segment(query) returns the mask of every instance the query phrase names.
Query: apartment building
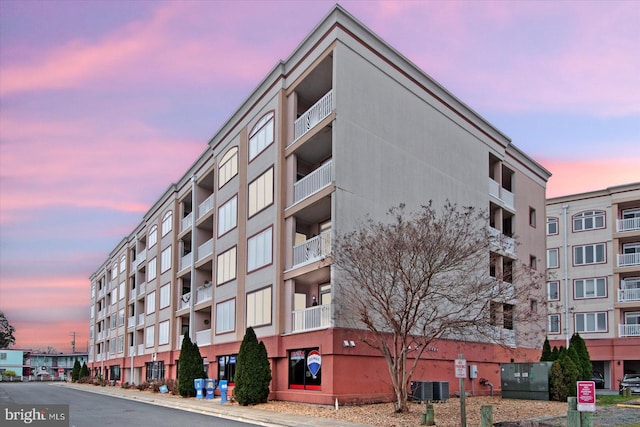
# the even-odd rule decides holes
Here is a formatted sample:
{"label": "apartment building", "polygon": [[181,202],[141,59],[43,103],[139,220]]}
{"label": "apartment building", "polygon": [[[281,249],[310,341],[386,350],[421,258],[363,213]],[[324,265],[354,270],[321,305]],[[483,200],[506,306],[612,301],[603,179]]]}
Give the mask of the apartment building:
{"label": "apartment building", "polygon": [[[359,340],[359,331],[348,328],[340,315],[340,292],[349,292],[349,283],[341,283],[331,260],[331,243],[337,233],[349,231],[366,215],[382,220],[390,207],[403,203],[413,210],[432,199],[437,207],[447,200],[488,210],[497,244],[487,258],[487,272],[510,268],[518,259],[542,270],[545,256],[545,230],[536,218],[544,216],[546,182],[550,174],[513,145],[512,141],[337,5],[285,60],[280,61],[207,143],[203,152],[178,182],[174,182],[91,276],[90,367],[114,380],[133,382],[176,377],[180,346],[185,333],[198,344],[209,376],[233,382],[237,353],[246,328],[251,326],[266,346],[273,371],[271,398],[318,403],[388,400],[393,397],[384,360]],[[533,341],[517,334],[524,326],[505,321],[495,328],[509,348],[485,342],[460,343],[443,340],[426,351],[420,370],[423,379],[450,380],[452,392],[457,388],[453,361],[462,351],[493,384],[500,384],[497,362],[539,359],[543,336]],[[545,298],[542,282],[539,302]]]}
{"label": "apartment building", "polygon": [[548,325],[548,337],[552,346],[566,346],[572,334],[578,332],[585,341],[595,370],[603,374],[606,388],[618,389],[618,381],[626,373],[640,373],[640,182],[589,192],[547,199],[547,263],[549,278],[547,285]]}

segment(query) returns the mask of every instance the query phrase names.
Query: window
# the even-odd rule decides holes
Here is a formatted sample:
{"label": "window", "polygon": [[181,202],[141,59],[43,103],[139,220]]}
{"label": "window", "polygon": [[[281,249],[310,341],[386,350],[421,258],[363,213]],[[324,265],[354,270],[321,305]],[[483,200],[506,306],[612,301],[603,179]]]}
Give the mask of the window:
{"label": "window", "polygon": [[150,282],[156,278],[157,262],[157,258],[155,257],[149,261],[147,268],[147,282]]}
{"label": "window", "polygon": [[513,330],[514,310],[514,305],[510,304],[503,304],[503,328],[506,329]]}
{"label": "window", "polygon": [[150,382],[151,381],[155,381],[164,379],[165,373],[164,361],[157,361],[153,362],[145,362],[146,372],[146,381]]}
{"label": "window", "polygon": [[250,162],[254,158],[274,141],[274,114],[271,112],[264,116],[254,127],[249,136],[249,158]]}
{"label": "window", "polygon": [[162,309],[170,305],[170,291],[171,293],[170,283],[167,283],[160,288],[160,307],[158,308]]}
{"label": "window", "polygon": [[217,260],[217,284],[220,285],[236,278],[236,247],[234,247],[221,254],[218,255]]}
{"label": "window", "polygon": [[576,329],[577,332],[607,332],[607,319],[606,312],[594,312],[592,313],[580,313],[575,315],[575,319]]}
{"label": "window", "polygon": [[573,231],[583,231],[587,230],[605,228],[605,211],[597,211],[587,211],[579,213],[573,216]]}
{"label": "window", "polygon": [[116,348],[116,340],[117,339],[113,338],[109,340],[109,353],[111,354],[115,354]]}
{"label": "window", "polygon": [[227,301],[217,304],[216,309],[216,333],[232,332],[235,327],[235,298]]}
{"label": "window", "polygon": [[120,261],[119,271],[122,273],[124,273],[126,268],[126,255],[122,255]]}
{"label": "window", "polygon": [[173,217],[173,213],[174,212],[170,211],[164,215],[162,222],[162,235],[163,237],[169,233],[172,229]]}
{"label": "window", "polygon": [[0,352],[0,360],[7,360],[7,353],[5,352]]}
{"label": "window", "polygon": [[224,234],[230,230],[236,227],[237,221],[237,196],[235,196],[219,207],[218,218],[218,237]]}
{"label": "window", "polygon": [[574,285],[574,297],[577,299],[590,298],[607,297],[606,284],[606,277],[601,277],[599,278],[591,278],[575,280]]}
{"label": "window", "polygon": [[125,281],[122,281],[119,285],[119,292],[118,290],[119,295],[119,299],[122,300],[125,296]]}
{"label": "window", "polygon": [[530,207],[529,210],[529,225],[533,227],[536,227],[536,211],[534,208]]}
{"label": "window", "polygon": [[247,294],[247,303],[246,307],[247,317],[247,326],[258,326],[271,324],[272,308],[272,292],[271,287],[269,287]]}
{"label": "window", "polygon": [[157,242],[158,237],[157,232],[157,226],[155,225],[153,226],[152,226],[149,232],[149,236],[148,240],[149,248],[153,247]]}
{"label": "window", "polygon": [[559,251],[558,247],[553,249],[548,249],[547,252],[547,267],[550,268],[558,268],[559,266]]}
{"label": "window", "polygon": [[120,309],[118,313],[118,326],[122,326],[124,325],[125,315],[125,309],[123,308],[124,309]]}
{"label": "window", "polygon": [[574,246],[574,264],[577,265],[593,264],[598,263],[605,263],[605,245],[606,244],[602,243],[590,245],[578,246]]}
{"label": "window", "polygon": [[218,380],[226,380],[228,383],[228,385],[233,385],[236,367],[237,354],[232,355],[218,356]]}
{"label": "window", "polygon": [[171,268],[172,250],[172,246],[168,247],[162,251],[161,256],[161,273],[165,272]]}
{"label": "window", "polygon": [[273,166],[255,180],[249,184],[248,194],[249,202],[249,218],[273,203],[273,179],[274,169]]}
{"label": "window", "polygon": [[308,348],[289,351],[289,389],[296,389],[321,390],[321,370],[322,358],[319,352],[319,348]]}
{"label": "window", "polygon": [[556,314],[553,314],[548,316],[548,332],[551,334],[556,334],[560,333],[560,315]]}
{"label": "window", "polygon": [[557,218],[554,218],[548,217],[546,221],[546,234],[549,235],[556,235],[559,233],[558,228],[559,224]]}
{"label": "window", "polygon": [[559,300],[559,282],[557,281],[550,281],[552,282],[547,282],[547,299],[550,301],[555,301]]}
{"label": "window", "polygon": [[489,311],[489,315],[490,317],[489,322],[491,326],[497,326],[498,324],[499,303],[498,303],[494,301],[490,301]]}
{"label": "window", "polygon": [[223,186],[237,174],[238,170],[238,147],[233,147],[224,155],[220,162],[219,171],[219,189]]}
{"label": "window", "polygon": [[168,344],[169,342],[169,320],[162,322],[158,324],[159,331],[158,344],[161,345]]}
{"label": "window", "polygon": [[249,272],[272,262],[272,229],[271,227],[248,239],[247,270]]}
{"label": "window", "polygon": [[117,322],[117,318],[115,314],[109,317],[110,328],[116,328]]}
{"label": "window", "polygon": [[118,274],[118,263],[116,262],[115,261],[112,267],[111,281],[112,280],[116,278]]}
{"label": "window", "polygon": [[154,345],[155,324],[150,326],[146,327],[145,332],[145,346],[146,348],[153,347]]}
{"label": "window", "polygon": [[534,270],[537,269],[537,259],[534,255],[530,255],[530,268]]}
{"label": "window", "polygon": [[123,353],[124,349],[124,336],[119,336],[117,339],[117,353]]}
{"label": "window", "polygon": [[634,325],[632,326],[628,326],[628,328],[634,328],[636,324],[637,325],[640,325],[640,312],[626,312],[625,315],[625,325]]}
{"label": "window", "polygon": [[120,366],[118,365],[114,365],[109,367],[109,379],[115,381],[121,380],[120,375]]}
{"label": "window", "polygon": [[146,309],[146,313],[147,315],[151,314],[155,312],[155,301],[156,293],[157,292],[153,291],[146,296],[146,305],[145,303]]}

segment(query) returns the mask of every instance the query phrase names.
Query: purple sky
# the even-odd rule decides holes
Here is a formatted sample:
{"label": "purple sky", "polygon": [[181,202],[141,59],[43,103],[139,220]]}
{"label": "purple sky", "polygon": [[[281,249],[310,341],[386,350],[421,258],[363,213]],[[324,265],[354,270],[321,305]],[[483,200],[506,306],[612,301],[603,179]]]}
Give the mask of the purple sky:
{"label": "purple sky", "polygon": [[[99,267],[113,247],[139,223],[149,207],[207,148],[207,142],[280,58],[286,58],[333,6],[334,1],[177,1],[57,1],[1,0],[0,5],[0,308],[16,328],[16,347],[70,349],[70,332],[77,331],[77,347],[85,351],[88,339],[89,275]],[[520,148],[552,172],[547,195],[556,196],[640,180],[640,1],[491,2],[445,1],[348,1],[340,3],[353,15],[507,135]]]}

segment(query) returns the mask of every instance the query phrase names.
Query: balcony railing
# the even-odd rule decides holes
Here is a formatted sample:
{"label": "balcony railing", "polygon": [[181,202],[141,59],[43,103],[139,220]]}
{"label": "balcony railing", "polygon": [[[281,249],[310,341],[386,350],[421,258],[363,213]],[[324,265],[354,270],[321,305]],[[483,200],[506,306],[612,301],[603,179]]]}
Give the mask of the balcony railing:
{"label": "balcony railing", "polygon": [[141,344],[137,346],[137,350],[136,355],[139,356],[144,354],[144,344]]}
{"label": "balcony railing", "polygon": [[199,287],[196,292],[197,300],[196,298],[196,303],[201,303],[212,299],[212,290],[213,290],[212,286],[207,286],[209,287]]}
{"label": "balcony railing", "polygon": [[626,288],[628,289],[623,288],[618,290],[618,302],[633,302],[640,301],[640,288]]}
{"label": "balcony railing", "polygon": [[638,253],[618,254],[618,267],[620,267],[640,265],[640,252],[636,252]]}
{"label": "balcony railing", "polygon": [[317,102],[297,119],[294,123],[294,141],[298,139],[305,134],[325,118],[330,115],[334,108],[333,101],[333,91],[331,90],[326,94]]}
{"label": "balcony railing", "polygon": [[617,222],[617,232],[622,232],[640,230],[640,217],[634,217],[636,218],[618,219]]}
{"label": "balcony railing", "polygon": [[181,220],[180,232],[181,232],[191,227],[193,218],[193,213],[189,213],[188,215]]}
{"label": "balcony railing", "polygon": [[133,269],[137,268],[140,264],[146,260],[146,249],[145,249],[141,251],[136,255],[136,259],[132,261],[132,265]]}
{"label": "balcony railing", "polygon": [[193,253],[191,252],[182,257],[180,261],[180,269],[178,270],[183,270],[190,267],[192,263],[192,259]]}
{"label": "balcony railing", "polygon": [[214,196],[212,193],[210,196],[201,203],[199,204],[198,209],[198,219],[202,218],[205,214],[212,210],[214,206]]}
{"label": "balcony railing", "polygon": [[191,292],[189,292],[182,295],[179,301],[179,305],[180,309],[188,308],[190,306]]}
{"label": "balcony railing", "polygon": [[619,336],[622,337],[636,337],[640,336],[640,324],[620,324],[619,327]]}
{"label": "balcony railing", "polygon": [[135,327],[136,323],[135,320],[135,316],[131,316],[129,317],[128,318],[127,325],[128,329],[131,328]]}
{"label": "balcony railing", "polygon": [[515,257],[516,253],[516,242],[514,238],[504,235],[501,231],[496,229],[492,227],[489,227],[489,232],[492,245],[497,248],[503,252],[507,255]]}
{"label": "balcony railing", "polygon": [[141,314],[139,314],[138,317],[137,326],[141,326],[144,325],[145,321],[145,314],[143,313]]}
{"label": "balcony railing", "polygon": [[212,254],[213,252],[213,238],[212,238],[198,247],[197,254],[197,260],[199,261]]}
{"label": "balcony railing", "polygon": [[327,304],[325,305],[320,305],[298,310],[292,311],[292,332],[303,332],[327,328],[331,326],[332,316],[332,304]]}
{"label": "balcony railing", "polygon": [[330,160],[306,176],[294,183],[294,203],[296,203],[315,193],[328,185],[332,182],[332,161]]}
{"label": "balcony railing", "polygon": [[325,231],[319,236],[309,239],[293,248],[293,265],[296,266],[315,261],[327,256],[331,254],[331,231]]}
{"label": "balcony railing", "polygon": [[142,283],[140,283],[137,288],[137,294],[140,295],[144,294],[146,290],[146,283],[144,282]]}
{"label": "balcony railing", "polygon": [[211,344],[211,329],[206,329],[208,330],[198,331],[196,333],[196,342],[198,346],[207,345]]}
{"label": "balcony railing", "polygon": [[515,205],[514,194],[508,190],[500,186],[500,184],[491,178],[489,178],[489,194],[494,197],[502,201],[506,207],[512,210],[515,210]]}

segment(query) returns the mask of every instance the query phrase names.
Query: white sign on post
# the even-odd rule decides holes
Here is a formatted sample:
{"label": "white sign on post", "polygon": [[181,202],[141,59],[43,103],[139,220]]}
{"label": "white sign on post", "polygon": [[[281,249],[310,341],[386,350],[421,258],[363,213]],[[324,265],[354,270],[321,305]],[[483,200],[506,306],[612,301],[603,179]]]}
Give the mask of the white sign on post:
{"label": "white sign on post", "polygon": [[596,393],[595,382],[591,381],[577,381],[577,410],[580,412],[596,412]]}
{"label": "white sign on post", "polygon": [[464,359],[456,359],[455,362],[455,377],[458,378],[466,378],[467,374],[466,360]]}

